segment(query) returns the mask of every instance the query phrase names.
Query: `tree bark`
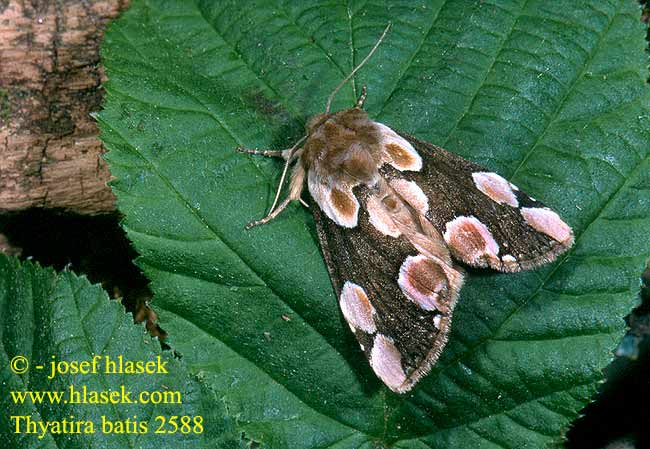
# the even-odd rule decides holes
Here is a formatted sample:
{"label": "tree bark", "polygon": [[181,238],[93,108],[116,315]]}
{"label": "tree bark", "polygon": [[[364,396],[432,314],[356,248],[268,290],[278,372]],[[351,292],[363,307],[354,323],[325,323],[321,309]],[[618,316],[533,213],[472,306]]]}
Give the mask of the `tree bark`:
{"label": "tree bark", "polygon": [[99,64],[99,47],[106,24],[127,7],[127,0],[76,0],[36,1],[0,0],[0,212],[16,211],[34,207],[53,208],[84,214],[106,213],[114,210],[114,198],[106,183],[110,176],[106,165],[101,158],[102,149],[96,124],[90,114],[101,109],[103,72]]}

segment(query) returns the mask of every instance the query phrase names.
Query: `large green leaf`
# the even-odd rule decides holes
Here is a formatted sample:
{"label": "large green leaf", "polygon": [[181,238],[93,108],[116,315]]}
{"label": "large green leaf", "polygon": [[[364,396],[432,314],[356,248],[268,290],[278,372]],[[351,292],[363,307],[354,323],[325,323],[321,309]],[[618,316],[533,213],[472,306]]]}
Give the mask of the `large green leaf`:
{"label": "large green leaf", "polygon": [[[233,420],[226,417],[225,407],[208,387],[189,375],[185,367],[168,353],[162,352],[159,344],[148,336],[142,325],[134,325],[132,318],[117,301],[110,301],[102,289],[68,271],[59,274],[28,262],[22,265],[0,253],[0,384],[2,388],[0,399],[0,448],[139,448],[180,447],[187,443],[194,448],[237,448],[239,437],[234,433]],[[146,362],[160,360],[168,374],[108,374],[103,371],[107,355],[117,364],[119,359]],[[97,373],[79,374],[62,374],[51,378],[51,362],[89,362],[98,355]],[[163,430],[172,431],[171,417],[189,416],[194,426],[194,417],[202,417],[205,431],[186,429],[170,433],[156,433],[163,421],[159,416],[165,419]],[[128,420],[148,423],[146,432],[134,435],[134,426],[128,434],[115,428],[103,427],[103,419],[115,423]],[[72,421],[92,421],[93,433],[71,433],[69,425],[64,435],[53,422]],[[160,404],[137,402],[141,392],[179,392],[182,403],[172,396]],[[121,403],[106,404],[78,403],[83,397],[92,402],[92,392],[122,392],[123,387],[126,395],[113,398]],[[17,374],[10,369],[10,361],[17,356],[25,356],[30,368],[23,374]],[[33,422],[51,423],[47,433],[38,425],[29,432],[24,417],[30,417]],[[46,395],[32,401],[29,396],[18,397],[30,393]],[[47,394],[63,394],[56,400]],[[70,385],[75,389],[76,396],[69,392]],[[84,423],[80,428],[84,432],[87,427]]]}
{"label": "large green leaf", "polygon": [[[624,327],[623,318],[633,303],[639,270],[650,251],[649,241],[638,237],[650,222],[649,103],[641,17],[634,0],[586,1],[413,1],[325,3],[313,1],[193,2],[179,1],[139,1],[108,31],[102,53],[109,78],[105,108],[99,118],[125,228],[141,255],[137,262],[151,280],[158,312],[175,348],[194,371],[200,371],[217,396],[226,403],[243,434],[269,448],[366,448],[385,445],[402,448],[504,448],[543,447],[558,442],[569,423],[590,399]],[[296,204],[271,224],[245,232],[243,226],[269,208],[281,167],[280,162],[234,153],[235,147],[286,148],[298,139],[309,116],[323,110],[328,93],[367,53],[389,20],[394,26],[375,57],[337,97],[334,108],[351,107],[362,83],[369,87],[367,110],[377,120],[445,147],[498,172],[561,213],[576,230],[576,246],[555,264],[532,272],[508,275],[474,269],[462,292],[451,339],[438,365],[417,389],[403,397],[389,392],[373,375],[340,315],[318,247],[310,214]]]}

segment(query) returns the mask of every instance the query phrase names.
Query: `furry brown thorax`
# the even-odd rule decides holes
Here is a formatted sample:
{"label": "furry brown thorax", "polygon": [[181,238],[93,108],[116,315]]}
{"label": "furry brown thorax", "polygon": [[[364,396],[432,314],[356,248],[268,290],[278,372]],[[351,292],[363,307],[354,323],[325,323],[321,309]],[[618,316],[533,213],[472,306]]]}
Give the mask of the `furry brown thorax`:
{"label": "furry brown thorax", "polygon": [[381,161],[380,131],[364,110],[356,108],[346,110],[331,114],[318,114],[311,119],[307,126],[307,138],[301,160],[303,166],[306,171],[315,166],[319,166],[320,176],[328,178],[334,184],[341,183],[348,186],[353,186],[359,184],[365,184],[369,186],[376,181],[378,174],[378,167]]}
{"label": "furry brown thorax", "polygon": [[347,227],[355,227],[358,221],[359,199],[353,189],[358,186],[372,188],[380,201],[385,199],[394,203],[400,203],[399,198],[391,194],[392,190],[380,174],[381,167],[387,163],[399,170],[419,170],[422,165],[421,157],[409,143],[388,127],[370,119],[365,111],[358,107],[345,110],[331,114],[320,114],[312,118],[307,126],[307,136],[304,146],[299,152],[300,163],[294,170],[292,184],[299,190],[297,184],[307,177],[307,185],[313,198],[326,214],[339,225]]}

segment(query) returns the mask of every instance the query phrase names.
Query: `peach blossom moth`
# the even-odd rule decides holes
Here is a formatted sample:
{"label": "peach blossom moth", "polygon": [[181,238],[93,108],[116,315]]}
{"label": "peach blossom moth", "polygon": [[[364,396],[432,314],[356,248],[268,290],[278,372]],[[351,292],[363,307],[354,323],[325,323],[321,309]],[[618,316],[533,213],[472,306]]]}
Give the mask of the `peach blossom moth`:
{"label": "peach blossom moth", "polygon": [[[362,108],[366,97],[365,87],[355,107],[330,114],[332,99],[374,53],[390,28],[390,23],[369,54],[337,87],[328,98],[325,112],[312,117],[306,127],[306,135],[287,151],[237,149],[247,153],[283,157],[286,162],[276,197],[267,217],[249,224],[246,228],[265,223],[274,218],[292,201],[300,201],[305,182],[316,206],[312,207],[321,246],[343,317],[356,337],[374,372],[388,388],[400,394],[409,391],[435,364],[447,341],[454,309],[464,278],[464,271],[456,262],[475,267],[487,267],[504,272],[527,270],[552,261],[573,244],[573,231],[556,213],[520,190],[501,176],[441,148],[373,121]],[[293,168],[287,197],[276,207],[285,177],[291,164]]]}

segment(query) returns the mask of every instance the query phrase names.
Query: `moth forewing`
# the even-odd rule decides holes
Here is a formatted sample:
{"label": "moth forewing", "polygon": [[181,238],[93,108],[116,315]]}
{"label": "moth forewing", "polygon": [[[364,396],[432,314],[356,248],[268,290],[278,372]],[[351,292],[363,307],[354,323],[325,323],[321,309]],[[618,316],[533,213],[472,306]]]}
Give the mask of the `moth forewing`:
{"label": "moth forewing", "polygon": [[441,233],[453,256],[458,260],[471,266],[486,267],[501,271],[510,272],[530,269],[553,260],[573,245],[573,234],[571,228],[553,211],[537,200],[529,196],[509,181],[479,165],[441,148],[403,133],[404,138],[413,145],[425,160],[424,168],[418,172],[401,173],[386,167],[381,171],[386,178],[404,177],[420,186],[432,205],[426,216]]}
{"label": "moth forewing", "polygon": [[[388,387],[397,392],[407,392],[437,359],[445,344],[450,327],[453,310],[463,278],[462,270],[441,260],[434,254],[430,257],[415,254],[414,246],[405,238],[388,236],[375,228],[366,209],[361,208],[358,226],[351,228],[341,227],[328,218],[318,206],[313,211],[323,254],[338,297],[343,316],[359,342],[375,373]],[[363,187],[357,189],[362,205],[372,196],[371,189]]]}
{"label": "moth forewing", "polygon": [[276,207],[278,195],[267,217],[250,225],[262,224],[274,218],[293,200],[299,200],[305,183],[314,203],[312,209],[322,250],[344,319],[356,337],[375,374],[393,391],[403,393],[411,389],[437,360],[447,341],[454,309],[464,278],[464,271],[453,260],[477,267],[487,267],[506,272],[528,269],[553,260],[573,244],[573,235],[570,227],[553,211],[524,193],[503,177],[461,157],[372,120],[362,108],[366,93],[365,88],[355,107],[334,113],[328,112],[333,96],[370,56],[335,89],[328,99],[325,113],[312,117],[306,128],[306,136],[292,148],[283,152],[243,150],[252,153],[282,157],[286,160],[285,171],[294,163],[288,196]]}

